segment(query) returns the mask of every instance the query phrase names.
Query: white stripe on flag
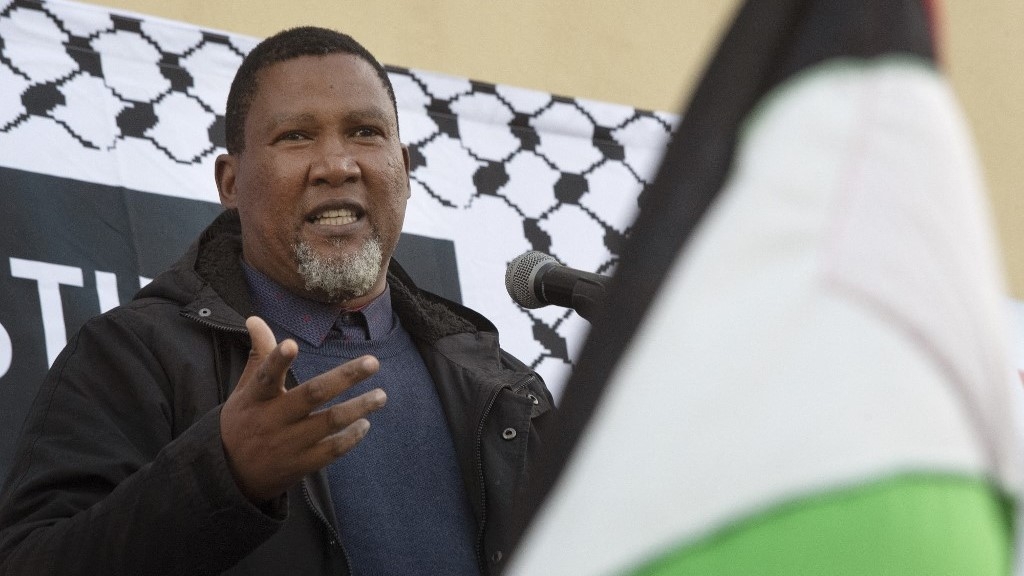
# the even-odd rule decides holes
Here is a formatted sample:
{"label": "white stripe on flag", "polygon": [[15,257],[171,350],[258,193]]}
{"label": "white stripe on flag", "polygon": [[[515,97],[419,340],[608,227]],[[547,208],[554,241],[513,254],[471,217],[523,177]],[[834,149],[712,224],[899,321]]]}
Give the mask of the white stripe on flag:
{"label": "white stripe on flag", "polygon": [[624,569],[669,547],[701,537],[729,522],[806,493],[853,485],[903,471],[934,471],[998,477],[1015,486],[1019,458],[1009,431],[1013,406],[1001,286],[981,186],[949,86],[924,62],[879,59],[873,63],[848,61],[811,70],[766,98],[743,133],[731,179],[664,284],[645,324],[629,347],[570,464],[510,568],[509,574],[602,574]]}

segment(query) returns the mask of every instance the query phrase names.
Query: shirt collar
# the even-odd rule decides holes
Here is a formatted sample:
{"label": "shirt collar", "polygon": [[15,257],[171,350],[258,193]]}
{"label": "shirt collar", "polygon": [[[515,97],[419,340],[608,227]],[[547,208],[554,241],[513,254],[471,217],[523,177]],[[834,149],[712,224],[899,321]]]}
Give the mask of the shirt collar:
{"label": "shirt collar", "polygon": [[302,297],[291,292],[243,260],[242,264],[255,312],[266,320],[274,323],[299,338],[315,346],[322,345],[335,322],[342,313],[356,311],[361,312],[365,317],[370,340],[381,338],[389,332],[394,324],[390,290],[386,287],[382,294],[357,310],[339,310],[327,304]]}

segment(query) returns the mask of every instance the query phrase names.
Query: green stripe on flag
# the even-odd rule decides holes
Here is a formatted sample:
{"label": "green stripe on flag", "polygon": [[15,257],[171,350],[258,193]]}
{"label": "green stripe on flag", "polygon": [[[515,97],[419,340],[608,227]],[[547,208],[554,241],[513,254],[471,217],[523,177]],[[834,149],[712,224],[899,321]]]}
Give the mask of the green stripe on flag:
{"label": "green stripe on flag", "polygon": [[699,542],[681,547],[630,573],[634,576],[657,576],[687,574],[718,576],[731,575],[787,576],[826,575],[958,575],[984,576],[1009,574],[1012,561],[1012,503],[987,481],[944,475],[912,475],[839,491],[819,494],[761,513]]}

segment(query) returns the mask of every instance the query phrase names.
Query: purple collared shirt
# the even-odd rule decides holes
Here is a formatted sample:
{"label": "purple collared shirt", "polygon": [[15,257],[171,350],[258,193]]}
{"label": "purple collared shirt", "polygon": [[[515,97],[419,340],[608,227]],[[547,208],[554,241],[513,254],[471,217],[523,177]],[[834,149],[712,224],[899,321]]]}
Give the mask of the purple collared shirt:
{"label": "purple collared shirt", "polygon": [[344,340],[372,340],[381,338],[395,327],[390,292],[387,288],[377,297],[359,310],[338,310],[327,304],[302,297],[291,292],[243,260],[242,265],[250,291],[254,309],[273,329],[279,341],[282,329],[290,337],[296,337],[315,347],[322,346],[333,328],[340,331]]}

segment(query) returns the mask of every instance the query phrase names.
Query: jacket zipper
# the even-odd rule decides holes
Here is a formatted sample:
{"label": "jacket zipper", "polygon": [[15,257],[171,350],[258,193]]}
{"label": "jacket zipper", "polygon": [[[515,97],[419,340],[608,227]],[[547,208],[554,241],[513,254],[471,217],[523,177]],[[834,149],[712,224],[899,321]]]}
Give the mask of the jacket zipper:
{"label": "jacket zipper", "polygon": [[238,327],[214,322],[198,316],[190,311],[185,312],[181,312],[181,315],[206,327],[232,333],[245,335],[248,336],[248,330],[243,327]]}
{"label": "jacket zipper", "polygon": [[[482,561],[482,567],[485,573],[491,572],[486,569],[488,560],[484,555],[484,535],[487,519],[486,494],[486,487],[482,461],[482,444],[484,425],[502,388],[498,387],[491,395],[479,423],[475,440],[475,455],[474,459],[477,470],[477,477],[480,488],[480,499],[481,521],[476,544],[477,557]],[[515,394],[526,387],[528,383],[534,379],[534,375],[530,374],[526,376],[514,385],[511,389]]]}
{"label": "jacket zipper", "polygon": [[529,374],[517,383],[512,389],[513,393],[517,393],[527,386],[528,383],[535,380],[535,374]]}
{"label": "jacket zipper", "polygon": [[307,481],[304,477],[300,484],[306,505],[320,523],[322,527],[327,533],[330,539],[329,544],[333,546],[337,546],[340,550],[345,564],[346,573],[351,574],[351,564],[349,556],[344,546],[342,545],[340,536],[337,531],[325,516],[313,502],[309,490]]}
{"label": "jacket zipper", "polygon": [[[197,323],[201,326],[223,333],[239,335],[248,340],[250,340],[247,328],[234,325],[220,323],[209,320],[190,311],[183,310],[179,313],[183,317]],[[229,383],[225,381],[218,381],[218,397],[224,402],[229,394]],[[222,374],[221,359],[217,358],[214,360],[218,379],[229,376],[226,372]],[[215,343],[215,348],[219,350],[220,346]]]}

